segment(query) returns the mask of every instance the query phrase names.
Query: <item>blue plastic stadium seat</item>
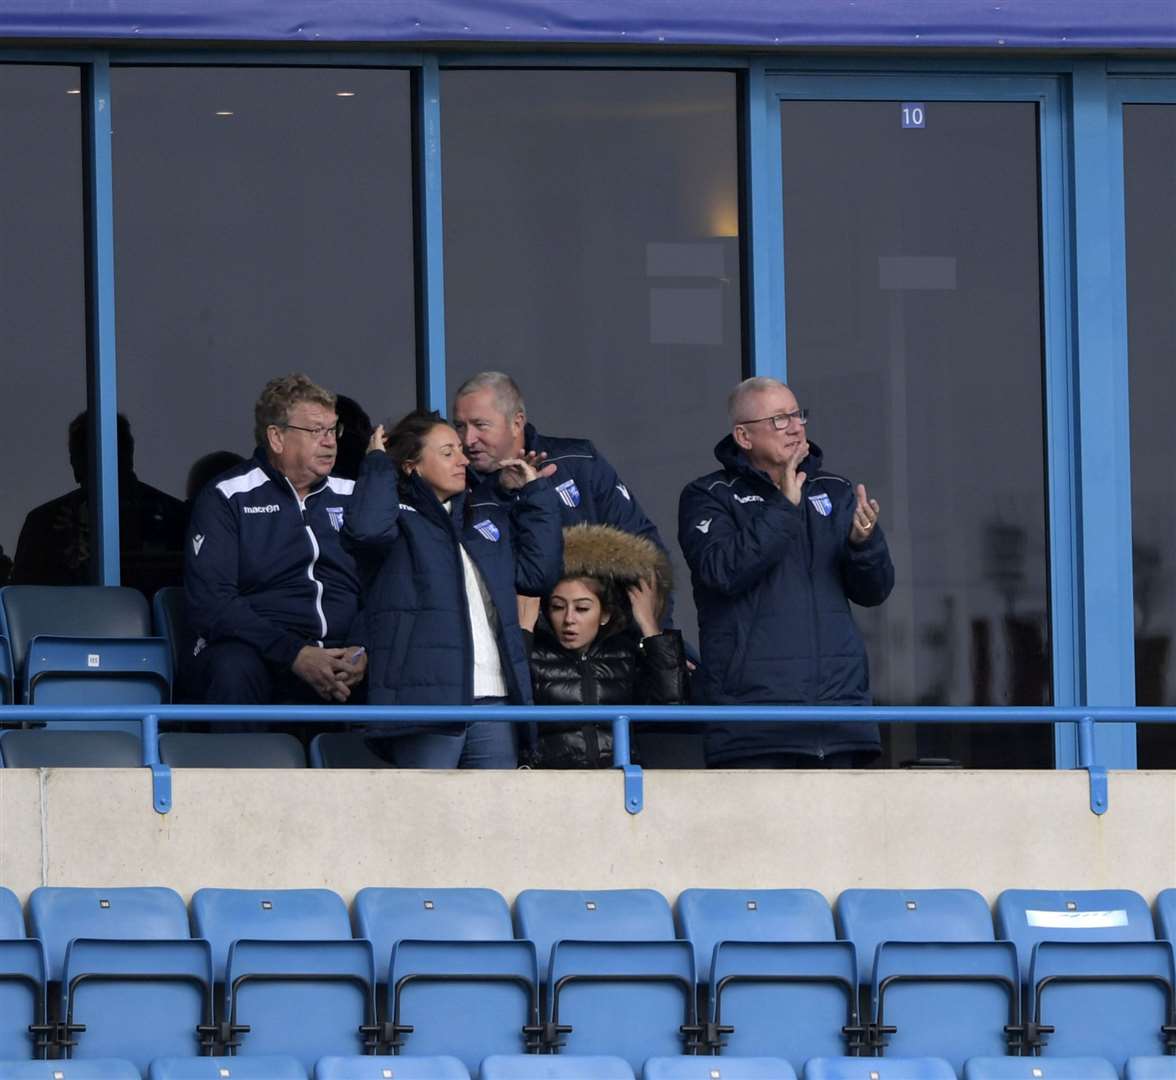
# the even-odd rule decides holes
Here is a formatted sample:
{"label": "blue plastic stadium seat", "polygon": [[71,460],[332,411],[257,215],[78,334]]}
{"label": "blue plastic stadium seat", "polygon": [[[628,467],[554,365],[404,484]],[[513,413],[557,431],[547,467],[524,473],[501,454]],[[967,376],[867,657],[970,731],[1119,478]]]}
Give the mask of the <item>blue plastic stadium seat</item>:
{"label": "blue plastic stadium seat", "polygon": [[387,769],[396,767],[392,763],[382,758],[368,747],[366,736],[358,732],[326,732],[313,736],[308,753],[311,767],[337,769],[341,768],[356,769]]}
{"label": "blue plastic stadium seat", "polygon": [[425,1057],[409,1057],[355,1056],[349,1057],[324,1057],[317,1062],[313,1075],[314,1080],[469,1080],[469,1073],[461,1061],[451,1056]]}
{"label": "blue plastic stadium seat", "polygon": [[44,949],[40,941],[26,938],[23,913],[18,899],[10,889],[0,887],[0,1060],[9,1059],[19,1060],[42,1056],[50,1033],[44,1028],[47,1007],[46,986],[46,965]]}
{"label": "blue plastic stadium seat", "polygon": [[516,935],[534,942],[541,975],[545,976],[550,964],[552,947],[558,940],[569,939],[584,941],[643,941],[672,940],[675,936],[672,912],[666,899],[654,890],[629,889],[592,892],[565,890],[524,890],[516,897],[514,909]]}
{"label": "blue plastic stadium seat", "polygon": [[693,949],[688,942],[674,940],[673,917],[665,897],[653,890],[590,891],[524,890],[515,901],[515,932],[535,943],[541,976],[546,972],[545,1016],[552,1025],[568,1025],[569,1031],[559,1033],[560,1043],[568,1054],[621,1056],[637,1071],[649,1056],[674,1056],[697,1045],[698,1033]]}
{"label": "blue plastic stadium seat", "polygon": [[108,1058],[89,1060],[67,1060],[24,1062],[0,1061],[0,1080],[141,1080],[140,1070],[129,1060]]}
{"label": "blue plastic stadium seat", "polygon": [[376,957],[377,981],[387,983],[389,961],[393,946],[401,939],[448,941],[475,941],[514,940],[510,909],[503,897],[495,890],[472,888],[418,889],[414,888],[363,888],[356,893],[352,908],[354,933],[372,942]]}
{"label": "blue plastic stadium seat", "polygon": [[1025,983],[1025,1012],[1028,1023],[1045,1028],[1034,1041],[1043,1056],[1106,1058],[1120,1071],[1129,1056],[1163,1056],[1173,1038],[1161,1028],[1173,1023],[1172,1004],[1176,965],[1171,943],[1155,940],[1150,911],[1140,895],[1124,890],[1059,892],[1009,890],[999,896],[996,907],[999,933],[1016,943]]}
{"label": "blue plastic stadium seat", "polygon": [[89,1059],[114,1056],[129,1059],[143,1072],[155,1056],[199,1054],[209,1035],[198,1030],[212,1023],[212,986],[211,959],[207,943],[189,938],[187,910],[178,894],[165,888],[127,888],[105,889],[42,887],[33,891],[28,902],[30,929],[44,944],[50,981],[61,984],[60,1014],[67,1024],[86,1026],[71,1032],[67,1056]]}
{"label": "blue plastic stadium seat", "polygon": [[635,1074],[628,1063],[618,1057],[606,1056],[495,1055],[486,1058],[481,1065],[481,1080],[633,1080]]}
{"label": "blue plastic stadium seat", "polygon": [[230,946],[238,939],[273,940],[350,940],[352,933],[346,906],[337,893],[322,889],[288,890],[200,889],[193,894],[191,902],[192,929],[195,934],[209,941],[212,947],[215,979],[219,983],[224,981],[226,963]]}
{"label": "blue plastic stadium seat", "polygon": [[160,761],[173,767],[267,769],[306,768],[306,755],[301,742],[291,734],[279,732],[222,732],[206,733],[172,732],[159,735],[159,755]]}
{"label": "blue plastic stadium seat", "polygon": [[151,1063],[146,1080],[307,1080],[307,1070],[295,1059],[288,1056],[267,1057],[174,1057],[158,1058]]}
{"label": "blue plastic stadium seat", "polygon": [[456,1055],[474,1077],[483,1058],[493,1055],[521,1054],[538,1044],[538,971],[533,943],[524,941],[421,941],[408,939],[397,942],[392,951],[386,1014],[401,1056]]}
{"label": "blue plastic stadium seat", "polygon": [[553,947],[549,972],[548,1017],[559,1037],[563,1052],[575,1055],[606,1055],[623,1057],[638,1072],[648,1057],[674,1056],[694,1049],[699,1037],[695,997],[696,989],[692,949],[687,941],[610,942],[562,940]]}
{"label": "blue plastic stadium seat", "polygon": [[835,939],[833,914],[823,895],[811,890],[723,890],[689,889],[680,894],[676,907],[679,934],[690,939],[707,996],[703,1005],[707,1020],[726,1029],[717,1036],[726,1053],[743,1057],[786,1057],[797,1071],[810,1056],[846,1054],[858,1042],[858,986],[853,946]]}
{"label": "blue plastic stadium seat", "polygon": [[0,732],[0,765],[9,768],[41,768],[46,767],[79,768],[137,768],[143,764],[142,743],[139,735],[119,730],[80,730],[61,726],[51,729],[11,730]]}
{"label": "blue plastic stadium seat", "polygon": [[994,941],[992,916],[984,898],[972,890],[889,890],[853,889],[844,891],[837,900],[836,913],[841,936],[855,943],[862,985],[870,987],[869,1019],[877,1030],[888,1029],[877,1042],[885,1055],[912,1058],[931,1056],[947,1058],[958,1072],[971,1057],[1009,1053],[1009,1041],[1018,1046],[1019,1035],[1005,1030],[1020,1024],[1020,981],[1014,944]]}
{"label": "blue plastic stadium seat", "polygon": [[1123,1075],[1125,1080],[1176,1080],[1176,1057],[1171,1056],[1149,1057],[1136,1056],[1128,1059]]}
{"label": "blue plastic stadium seat", "polygon": [[687,1056],[652,1058],[646,1061],[643,1072],[643,1080],[796,1080],[797,1075],[790,1063],[782,1058],[764,1057],[733,1057],[725,1055],[719,1058],[707,1056]]}
{"label": "blue plastic stadium seat", "polygon": [[[98,586],[8,586],[0,590],[0,634],[9,639],[14,678],[21,699],[28,703],[49,705],[158,704],[169,701],[172,669],[170,649],[165,639],[151,637],[151,620],[146,600],[136,589]],[[129,722],[91,722],[90,728],[139,730]]]}
{"label": "blue plastic stadium seat", "polygon": [[200,889],[193,896],[191,905],[194,930],[212,944],[216,982],[225,984],[223,1013],[230,1025],[247,1026],[249,1031],[234,1031],[231,1043],[237,1055],[293,1055],[309,1071],[323,1055],[348,1056],[364,1053],[372,1043],[375,1022],[373,957],[370,942],[353,940],[346,906],[338,895],[328,890],[264,890]]}
{"label": "blue plastic stadium seat", "polygon": [[1106,1059],[1085,1057],[1081,1058],[999,1057],[977,1057],[966,1062],[962,1075],[962,1080],[1118,1080],[1119,1073]]}
{"label": "blue plastic stadium seat", "polygon": [[831,1057],[827,1058],[813,1058],[806,1064],[803,1074],[803,1080],[956,1080],[956,1072],[946,1060],[931,1057],[915,1058],[885,1058]]}

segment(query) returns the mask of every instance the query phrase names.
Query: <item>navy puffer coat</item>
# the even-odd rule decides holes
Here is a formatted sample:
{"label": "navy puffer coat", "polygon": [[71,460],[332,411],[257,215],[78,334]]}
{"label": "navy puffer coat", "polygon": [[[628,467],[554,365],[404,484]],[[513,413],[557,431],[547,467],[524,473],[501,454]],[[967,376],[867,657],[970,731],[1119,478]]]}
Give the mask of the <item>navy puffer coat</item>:
{"label": "navy puffer coat", "polygon": [[[848,544],[856,498],[849,480],[823,470],[821,450],[810,444],[810,454],[799,467],[807,476],[799,506],[793,506],[764,473],[753,468],[730,435],[717,445],[715,454],[723,468],[686,486],[679,505],[679,541],[691,572],[700,628],[702,662],[699,689],[703,704],[865,705],[870,702],[868,663],[865,647],[850,610],[850,602],[869,607],[883,603],[894,585],[894,570],[881,527],[876,527],[861,547]],[[709,763],[774,753],[826,754],[877,749],[880,735],[874,723],[803,724],[799,725],[733,724],[708,727],[706,750]]]}
{"label": "navy puffer coat", "polygon": [[548,593],[559,581],[562,568],[562,536],[558,500],[546,478],[528,483],[509,501],[472,502],[465,494],[454,497],[448,511],[421,478],[400,476],[393,461],[382,451],[373,451],[363,460],[344,530],[344,542],[358,554],[365,585],[355,637],[368,648],[368,699],[371,704],[455,705],[473,703],[473,645],[459,544],[463,546],[481,575],[491,605],[487,606],[512,704],[529,704],[532,699],[527,656],[517,618],[516,592],[536,597]]}

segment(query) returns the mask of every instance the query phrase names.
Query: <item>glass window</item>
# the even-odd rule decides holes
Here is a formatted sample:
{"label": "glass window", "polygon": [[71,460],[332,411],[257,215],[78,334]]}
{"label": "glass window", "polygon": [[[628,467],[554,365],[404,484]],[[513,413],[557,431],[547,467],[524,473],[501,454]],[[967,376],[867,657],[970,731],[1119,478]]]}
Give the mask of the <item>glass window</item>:
{"label": "glass window", "polygon": [[182,560],[175,522],[183,520],[183,501],[236,455],[253,453],[252,406],[268,379],[296,370],[357,403],[361,412],[341,404],[347,431],[340,446],[341,472],[363,453],[363,412],[377,421],[401,415],[416,405],[410,75],[400,70],[283,68],[121,68],[114,70],[116,267],[119,402],[134,441],[134,469],[123,454],[124,581],[148,590],[175,580]]}
{"label": "glass window", "polygon": [[675,560],[677,623],[693,638],[697,630],[687,572],[675,543],[678,495],[688,480],[717,467],[709,449],[724,435],[726,394],[742,375],[736,88],[734,75],[723,72],[550,71],[477,71],[446,71],[442,82],[447,371],[450,390],[479,369],[505,369],[521,384],[533,423],[545,434],[591,438],[616,469],[659,529]]}
{"label": "glass window", "polygon": [[[1135,622],[1136,702],[1143,706],[1176,705],[1176,672],[1173,668],[1172,637],[1176,624],[1176,561],[1173,557],[1172,530],[1176,514],[1172,499],[1172,463],[1176,458],[1176,436],[1171,419],[1171,403],[1176,393],[1176,305],[1172,302],[1176,294],[1176,169],[1176,104],[1133,104],[1124,107],[1124,152],[1131,441],[1131,472]],[[1139,767],[1176,767],[1176,733],[1168,725],[1138,726]]]}
{"label": "glass window", "polygon": [[[887,705],[1040,705],[1052,702],[1043,404],[1036,106],[1030,103],[924,102],[921,127],[904,127],[902,101],[783,102],[782,107],[788,369],[800,402],[813,410],[808,436],[825,450],[825,467],[864,484],[878,501],[896,569],[896,588],[883,607],[855,612],[870,651],[874,698]],[[1051,765],[1053,734],[1049,727],[930,728],[891,730],[888,761],[896,765],[915,758],[948,758],[977,768]]]}
{"label": "glass window", "polygon": [[0,145],[5,149],[0,164],[0,363],[7,406],[0,436],[0,451],[6,463],[0,522],[0,583],[89,584],[99,568],[90,559],[87,449],[83,441],[70,456],[69,424],[86,406],[85,238],[83,220],[82,126],[80,72],[72,67],[0,65]]}

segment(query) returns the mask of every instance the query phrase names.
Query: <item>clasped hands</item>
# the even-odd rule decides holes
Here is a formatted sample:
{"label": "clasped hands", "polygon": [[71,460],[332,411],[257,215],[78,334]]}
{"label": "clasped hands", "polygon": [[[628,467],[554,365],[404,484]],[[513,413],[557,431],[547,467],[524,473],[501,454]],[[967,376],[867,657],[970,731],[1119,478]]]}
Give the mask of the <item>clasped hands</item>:
{"label": "clasped hands", "polygon": [[323,700],[344,703],[350,697],[352,688],[363,680],[367,664],[367,654],[361,647],[352,645],[339,648],[330,648],[308,645],[301,648],[292,665],[293,672],[309,685]]}

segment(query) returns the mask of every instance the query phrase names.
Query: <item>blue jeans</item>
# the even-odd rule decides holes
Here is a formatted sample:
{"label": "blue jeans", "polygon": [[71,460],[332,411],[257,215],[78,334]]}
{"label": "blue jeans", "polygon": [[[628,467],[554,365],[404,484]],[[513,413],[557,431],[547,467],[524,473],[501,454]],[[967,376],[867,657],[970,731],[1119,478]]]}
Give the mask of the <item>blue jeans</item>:
{"label": "blue jeans", "polygon": [[[396,765],[401,768],[453,769],[458,768],[483,769],[515,769],[518,763],[517,735],[514,724],[506,722],[474,721],[467,725],[464,733],[454,735],[425,733],[407,735],[394,739],[394,753]],[[488,706],[508,704],[505,698],[478,698],[474,706]]]}

